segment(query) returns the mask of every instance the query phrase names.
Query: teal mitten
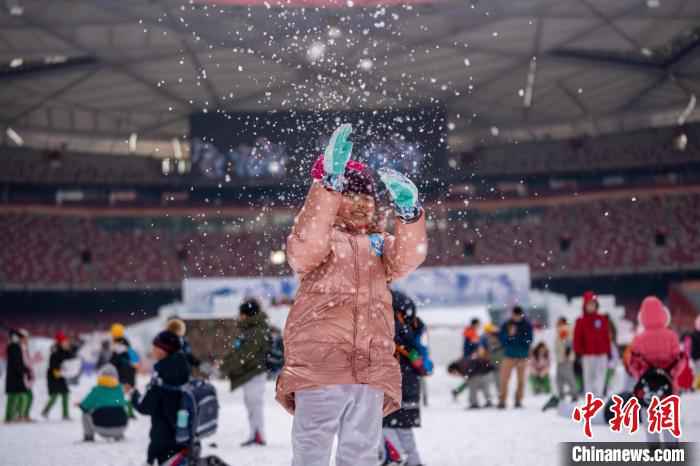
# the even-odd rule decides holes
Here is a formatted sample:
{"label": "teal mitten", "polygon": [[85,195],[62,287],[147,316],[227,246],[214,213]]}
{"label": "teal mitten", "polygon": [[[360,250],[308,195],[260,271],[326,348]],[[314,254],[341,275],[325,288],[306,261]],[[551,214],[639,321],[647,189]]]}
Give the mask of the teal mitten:
{"label": "teal mitten", "polygon": [[384,183],[392,198],[397,215],[404,221],[409,221],[414,219],[419,215],[420,211],[419,207],[418,190],[414,183],[404,175],[395,170],[388,168],[380,168],[378,172],[380,179]]}
{"label": "teal mitten", "polygon": [[345,168],[351,156],[353,144],[347,140],[352,131],[352,126],[346,123],[341,125],[334,131],[324,152],[324,171],[326,176],[330,175],[341,176],[345,173]]}

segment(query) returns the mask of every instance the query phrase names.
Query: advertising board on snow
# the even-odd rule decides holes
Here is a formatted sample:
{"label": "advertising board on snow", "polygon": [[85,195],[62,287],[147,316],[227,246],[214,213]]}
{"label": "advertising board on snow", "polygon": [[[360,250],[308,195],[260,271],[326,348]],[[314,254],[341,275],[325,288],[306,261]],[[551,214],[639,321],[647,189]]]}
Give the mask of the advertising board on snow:
{"label": "advertising board on snow", "polygon": [[[528,265],[520,264],[510,265],[450,267],[427,267],[421,268],[393,285],[413,297],[423,306],[484,305],[497,307],[510,306],[515,304],[528,305],[530,284],[530,273]],[[236,312],[239,302],[246,297],[257,297],[268,301],[283,302],[292,300],[298,286],[297,278],[291,277],[207,278],[186,279],[183,283],[183,301],[190,314],[210,317],[215,315],[230,316]]]}

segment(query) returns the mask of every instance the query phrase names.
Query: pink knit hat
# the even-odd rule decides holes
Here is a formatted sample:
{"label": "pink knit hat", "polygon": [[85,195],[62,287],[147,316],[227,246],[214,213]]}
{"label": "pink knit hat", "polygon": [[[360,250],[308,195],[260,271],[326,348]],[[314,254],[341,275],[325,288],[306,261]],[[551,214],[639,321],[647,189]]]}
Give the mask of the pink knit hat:
{"label": "pink knit hat", "polygon": [[[376,197],[376,189],[372,173],[368,166],[361,162],[355,160],[351,160],[347,163],[344,175],[346,180],[345,188],[343,192],[347,192],[370,195]],[[323,156],[319,156],[312,167],[311,174],[314,179],[318,180],[322,179],[325,173],[323,165],[324,161]]]}

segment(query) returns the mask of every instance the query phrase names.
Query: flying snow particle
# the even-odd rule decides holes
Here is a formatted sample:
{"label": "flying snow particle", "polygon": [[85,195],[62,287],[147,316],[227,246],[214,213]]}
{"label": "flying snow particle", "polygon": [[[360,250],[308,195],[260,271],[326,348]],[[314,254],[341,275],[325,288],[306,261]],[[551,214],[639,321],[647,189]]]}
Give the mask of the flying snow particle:
{"label": "flying snow particle", "polygon": [[373,61],[368,58],[364,58],[359,61],[359,66],[362,70],[366,71],[370,71],[371,70],[373,66]]}
{"label": "flying snow particle", "polygon": [[325,54],[326,47],[323,43],[319,42],[313,42],[307,51],[307,57],[310,61],[314,62],[322,59]]}
{"label": "flying snow particle", "polygon": [[328,36],[332,38],[336,39],[342,36],[342,31],[337,27],[334,26],[329,28],[328,32]]}
{"label": "flying snow particle", "polygon": [[279,265],[283,264],[286,260],[286,255],[284,251],[282,250],[275,250],[277,251],[272,251],[270,254],[270,260],[272,264]]}

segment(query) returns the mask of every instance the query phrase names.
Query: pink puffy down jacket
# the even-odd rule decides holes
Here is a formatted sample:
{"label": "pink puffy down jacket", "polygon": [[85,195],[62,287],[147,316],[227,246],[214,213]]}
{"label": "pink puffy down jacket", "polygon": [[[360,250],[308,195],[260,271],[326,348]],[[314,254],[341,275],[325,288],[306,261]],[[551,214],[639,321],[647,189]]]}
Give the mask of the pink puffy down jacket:
{"label": "pink puffy down jacket", "polygon": [[674,384],[677,388],[677,379],[687,362],[682,353],[677,334],[667,326],[670,322],[670,315],[660,300],[652,295],[643,300],[638,316],[638,321],[644,328],[643,332],[635,337],[631,345],[630,371],[635,378],[639,379],[650,366],[666,369],[670,369],[670,374],[674,381]]}
{"label": "pink puffy down jacket", "polygon": [[277,383],[276,399],[291,413],[295,412],[294,391],[338,384],[367,384],[384,392],[384,415],[401,408],[401,377],[398,363],[394,356],[394,319],[388,283],[408,274],[419,266],[426,258],[427,242],[424,213],[413,223],[405,224],[397,219],[395,235],[381,234],[384,240],[383,253],[380,257],[373,252],[368,235],[344,231],[334,223],[343,195],[326,189],[318,182],[314,182],[287,241],[288,262],[299,277],[301,283],[284,330],[285,364]]}

